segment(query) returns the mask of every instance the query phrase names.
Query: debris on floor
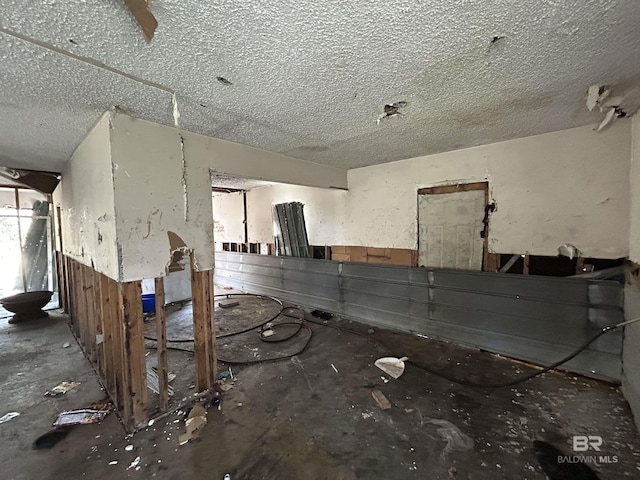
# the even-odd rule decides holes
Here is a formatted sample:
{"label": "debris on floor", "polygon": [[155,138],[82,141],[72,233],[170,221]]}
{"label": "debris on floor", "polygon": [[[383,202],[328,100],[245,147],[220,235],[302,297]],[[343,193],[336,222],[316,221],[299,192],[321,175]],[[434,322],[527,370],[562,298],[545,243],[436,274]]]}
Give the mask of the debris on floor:
{"label": "debris on floor", "polygon": [[140,468],[139,464],[141,459],[140,456],[137,456],[131,463],[127,468],[127,470],[132,469],[139,470]]}
{"label": "debris on floor", "polygon": [[42,435],[35,440],[32,446],[33,449],[47,449],[51,448],[66,437],[70,430],[71,429],[65,428],[56,428]]}
{"label": "debris on floor", "polygon": [[[159,395],[159,379],[156,367],[147,368],[146,374],[146,378],[147,386],[150,390]],[[168,396],[174,396],[174,390],[172,386],[168,384]],[[176,374],[168,374],[168,381],[170,382],[176,378]]]}
{"label": "debris on floor", "polygon": [[69,348],[70,346],[70,342],[66,342],[61,346],[64,348]]}
{"label": "debris on floor", "polygon": [[0,418],[0,424],[4,423],[11,420],[16,417],[20,415],[20,413],[18,412],[9,412],[1,417]]}
{"label": "debris on floor", "polygon": [[62,426],[69,426],[73,425],[97,423],[103,420],[109,413],[111,409],[77,409],[79,410],[65,411],[60,413],[53,425],[57,427]]}
{"label": "debris on floor", "polygon": [[310,312],[312,313],[310,314],[316,317],[320,318],[324,320],[328,320],[332,318],[332,314],[321,310],[314,310]]}
{"label": "debris on floor", "polygon": [[222,308],[231,308],[239,305],[239,301],[235,300],[222,300],[218,302],[218,305]]}
{"label": "debris on floor", "polygon": [[431,419],[427,422],[438,426],[437,431],[441,438],[447,442],[447,444],[440,456],[440,461],[445,462],[448,455],[452,452],[462,452],[472,450],[474,445],[473,439],[472,439],[461,431],[455,424],[443,419]]}
{"label": "debris on floor", "polygon": [[207,413],[205,408],[201,405],[197,404],[190,411],[185,422],[185,433],[179,436],[178,440],[180,445],[184,445],[193,439],[198,437],[201,429],[207,424]]}
{"label": "debris on floor", "polygon": [[382,391],[378,390],[374,390],[371,392],[373,398],[377,404],[382,410],[386,410],[391,408],[391,405],[389,401],[383,393]]}
{"label": "debris on floor", "polygon": [[409,359],[406,357],[399,358],[392,357],[384,357],[375,361],[375,366],[387,374],[397,380],[404,372],[405,366],[404,362]]}
{"label": "debris on floor", "polygon": [[62,395],[67,393],[67,392],[80,385],[80,382],[70,382],[64,381],[45,393],[44,396],[50,396],[52,397]]}

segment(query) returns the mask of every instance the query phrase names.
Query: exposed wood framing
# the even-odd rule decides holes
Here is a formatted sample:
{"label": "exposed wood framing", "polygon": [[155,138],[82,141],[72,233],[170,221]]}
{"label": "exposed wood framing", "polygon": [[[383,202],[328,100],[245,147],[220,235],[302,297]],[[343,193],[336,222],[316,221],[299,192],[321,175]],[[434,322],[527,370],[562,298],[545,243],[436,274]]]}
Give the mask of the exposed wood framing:
{"label": "exposed wood framing", "polygon": [[131,415],[126,415],[128,428],[133,428],[140,424],[148,419],[146,408],[148,397],[146,382],[146,371],[143,316],[141,299],[142,289],[140,281],[120,283],[120,293],[122,300],[124,331],[124,350],[126,371],[124,389],[126,393],[125,400],[125,412],[129,411]]}
{"label": "exposed wood framing", "polygon": [[491,272],[497,272],[500,262],[500,254],[494,253],[490,253],[486,255],[484,271]]}
{"label": "exposed wood framing", "polygon": [[[130,432],[148,420],[148,390],[146,382],[146,370],[141,281],[120,283],[62,254],[58,258],[66,273],[66,279],[60,284],[66,291],[71,322],[89,360],[95,364],[110,397],[121,414],[125,426]],[[195,340],[194,345],[196,361],[196,384],[200,392],[211,389],[217,378],[216,351],[215,346],[213,270],[197,272],[192,254],[192,292]],[[166,340],[166,322],[163,278],[155,278],[158,351],[158,373],[160,392],[160,408],[165,411],[168,407],[168,374]]]}
{"label": "exposed wood framing", "polygon": [[419,189],[417,194],[444,194],[460,192],[479,190],[488,190],[488,182],[475,182],[473,183],[465,183],[450,185],[437,186]]}
{"label": "exposed wood framing", "polygon": [[214,335],[215,330],[213,320],[213,270],[196,271],[196,267],[193,252],[191,252],[191,271],[192,305],[194,328],[194,348],[196,367],[196,386],[199,392],[210,389],[214,385],[217,375],[216,355]]}
{"label": "exposed wood framing", "polygon": [[166,324],[165,305],[164,280],[162,276],[155,279],[155,302],[157,350],[157,370],[159,382],[159,389],[160,409],[165,412],[169,406],[168,395],[168,370]]}
{"label": "exposed wood framing", "polygon": [[530,256],[527,254],[525,254],[523,258],[523,274],[525,275],[529,275],[529,270]]}

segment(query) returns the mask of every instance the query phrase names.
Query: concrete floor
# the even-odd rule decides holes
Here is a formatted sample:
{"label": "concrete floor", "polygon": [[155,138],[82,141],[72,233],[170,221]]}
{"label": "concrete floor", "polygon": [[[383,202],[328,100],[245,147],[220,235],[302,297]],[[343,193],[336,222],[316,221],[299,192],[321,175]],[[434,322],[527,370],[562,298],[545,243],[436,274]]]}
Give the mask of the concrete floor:
{"label": "concrete floor", "polygon": [[[0,417],[11,410],[22,414],[0,426],[2,479],[112,478],[207,479],[222,480],[226,472],[233,480],[248,479],[368,479],[545,479],[532,449],[533,439],[547,440],[570,456],[572,435],[600,435],[603,439],[600,455],[618,456],[618,463],[593,466],[601,479],[639,478],[640,472],[640,439],[619,388],[604,383],[561,373],[549,373],[513,388],[487,390],[463,387],[440,379],[409,365],[403,377],[385,382],[373,361],[386,353],[372,340],[382,341],[391,351],[455,375],[479,381],[498,381],[531,371],[529,366],[493,355],[407,335],[379,330],[368,333],[368,327],[343,320],[329,320],[328,324],[360,332],[361,336],[310,323],[313,336],[306,350],[292,359],[232,367],[237,379],[232,389],[225,393],[221,409],[209,408],[208,423],[197,440],[179,447],[177,437],[184,429],[183,416],[176,413],[127,439],[115,414],[110,414],[101,424],[77,426],[51,450],[32,451],[31,443],[49,428],[61,410],[84,407],[105,397],[90,367],[68,329],[66,316],[56,313],[49,318],[22,325],[0,324]],[[271,354],[298,348],[294,346],[269,346],[256,343],[254,332],[220,344],[225,358],[255,358],[263,355],[262,349],[274,347]],[[193,360],[188,352],[170,351],[169,370],[178,374],[175,401],[192,392]],[[83,383],[62,397],[43,397],[43,393],[64,379]],[[190,318],[182,312],[169,318],[169,332],[188,334]],[[393,408],[381,411],[370,394],[374,387],[384,392]],[[126,468],[139,456],[139,470]]]}

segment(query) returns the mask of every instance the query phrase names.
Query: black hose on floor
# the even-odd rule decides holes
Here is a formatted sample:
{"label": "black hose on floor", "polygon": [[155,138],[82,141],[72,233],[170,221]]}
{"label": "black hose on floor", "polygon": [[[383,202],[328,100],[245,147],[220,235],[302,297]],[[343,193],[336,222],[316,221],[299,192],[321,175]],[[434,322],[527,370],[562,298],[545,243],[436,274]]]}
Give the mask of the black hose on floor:
{"label": "black hose on floor", "polygon": [[[311,340],[313,332],[309,327],[305,325],[304,311],[296,307],[284,307],[281,301],[274,297],[244,293],[231,293],[215,295],[214,298],[224,297],[229,299],[235,296],[249,296],[257,298],[263,298],[275,301],[280,307],[278,313],[261,323],[244,329],[216,336],[216,339],[226,338],[239,335],[250,332],[259,328],[260,330],[258,333],[260,340],[266,343],[278,343],[287,341],[298,335],[303,328],[307,329],[309,336],[307,340],[298,351],[294,353],[272,358],[242,361],[226,360],[222,358],[217,358],[220,362],[233,365],[246,365],[287,359],[300,354],[305,351]],[[269,336],[264,333],[270,330],[273,332],[279,328],[286,326],[297,326],[297,329],[288,335],[281,337],[273,334]],[[292,321],[273,323],[276,319],[282,315],[286,311],[297,310],[302,314],[297,317],[285,314],[286,317],[294,318],[299,321]],[[167,339],[167,343],[191,343],[195,340],[191,338],[189,339]],[[177,347],[168,345],[167,349],[192,353],[194,352],[190,349]],[[146,340],[154,341],[158,342],[156,337],[144,336]],[[149,348],[155,349],[158,347],[150,347]]]}

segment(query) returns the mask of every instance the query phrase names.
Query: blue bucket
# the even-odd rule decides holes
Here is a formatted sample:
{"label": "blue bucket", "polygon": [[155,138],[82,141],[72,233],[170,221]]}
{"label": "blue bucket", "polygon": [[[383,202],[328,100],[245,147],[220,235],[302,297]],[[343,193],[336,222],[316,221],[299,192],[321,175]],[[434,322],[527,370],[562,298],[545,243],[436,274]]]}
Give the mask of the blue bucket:
{"label": "blue bucket", "polygon": [[152,294],[142,294],[142,301],[143,313],[150,313],[155,312],[155,293],[150,293]]}

